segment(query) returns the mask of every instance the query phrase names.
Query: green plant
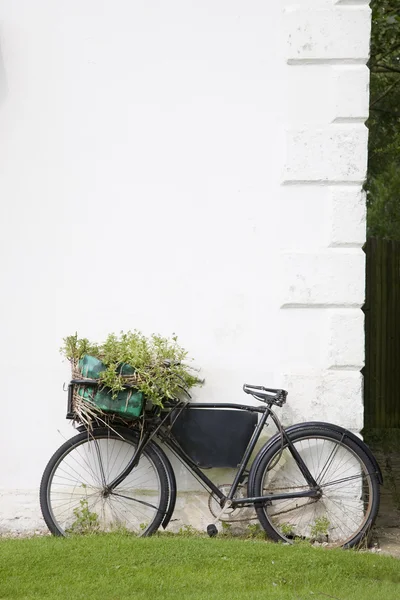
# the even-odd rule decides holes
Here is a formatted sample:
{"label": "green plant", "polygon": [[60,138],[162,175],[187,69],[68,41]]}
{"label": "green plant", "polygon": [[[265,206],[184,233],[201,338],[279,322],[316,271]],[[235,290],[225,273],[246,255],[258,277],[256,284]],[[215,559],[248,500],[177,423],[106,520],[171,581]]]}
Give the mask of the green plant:
{"label": "green plant", "polygon": [[178,532],[178,535],[185,537],[197,537],[203,534],[191,525],[182,525],[184,526],[180,528]]}
{"label": "green plant", "polygon": [[324,517],[316,518],[314,524],[311,528],[311,537],[315,539],[326,537],[328,536],[328,531],[330,526],[330,522],[325,515]]}
{"label": "green plant", "polygon": [[280,526],[281,531],[284,536],[287,537],[293,537],[294,535],[294,527],[292,524],[286,523],[282,523]]}
{"label": "green plant", "polygon": [[98,531],[99,527],[99,522],[98,515],[95,513],[90,511],[87,499],[84,498],[80,500],[80,506],[74,509],[73,513],[76,518],[67,531],[68,533],[81,534],[85,534],[94,533]]}
{"label": "green plant", "polygon": [[70,360],[74,359],[78,360],[85,354],[97,356],[99,352],[99,346],[96,344],[92,344],[87,338],[83,338],[79,339],[77,332],[75,335],[67,337],[63,339],[63,345],[61,349],[62,354],[63,354]]}
{"label": "green plant", "polygon": [[266,535],[264,531],[258,523],[254,523],[252,524],[248,524],[247,528],[246,537],[252,539],[265,539]]}
{"label": "green plant", "polygon": [[[137,331],[129,331],[120,335],[110,334],[103,344],[95,344],[84,338],[78,338],[77,334],[64,338],[61,351],[64,356],[76,365],[83,356],[87,354],[98,358],[105,366],[105,370],[100,373],[99,381],[106,387],[110,388],[114,397],[123,389],[128,379],[133,380],[136,388],[155,404],[162,406],[164,399],[173,399],[180,396],[184,390],[203,383],[193,372],[193,368],[183,362],[188,360],[188,352],[178,344],[176,335],[170,339],[154,334],[148,337]],[[123,365],[130,365],[134,370],[134,375],[127,376],[121,373]]]}
{"label": "green plant", "polygon": [[231,529],[232,529],[232,525],[229,523],[221,520],[222,534],[226,536],[230,536],[232,534]]}

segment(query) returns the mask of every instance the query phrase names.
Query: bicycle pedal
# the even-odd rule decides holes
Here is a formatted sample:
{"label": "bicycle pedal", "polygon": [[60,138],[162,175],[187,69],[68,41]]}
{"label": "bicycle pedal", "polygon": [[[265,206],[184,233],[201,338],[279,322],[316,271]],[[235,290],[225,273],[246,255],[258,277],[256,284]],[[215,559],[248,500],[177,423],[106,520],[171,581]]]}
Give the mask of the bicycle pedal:
{"label": "bicycle pedal", "polygon": [[218,530],[216,526],[213,524],[211,524],[207,526],[207,533],[209,537],[214,537],[218,534]]}

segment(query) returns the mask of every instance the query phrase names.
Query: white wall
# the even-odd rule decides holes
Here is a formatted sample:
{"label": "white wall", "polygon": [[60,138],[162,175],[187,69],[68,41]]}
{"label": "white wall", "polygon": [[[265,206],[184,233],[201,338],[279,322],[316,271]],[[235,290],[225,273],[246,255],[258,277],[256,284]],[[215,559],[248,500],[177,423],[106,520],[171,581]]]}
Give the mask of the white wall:
{"label": "white wall", "polygon": [[2,386],[0,448],[7,460],[0,465],[0,529],[31,530],[41,526],[36,496],[41,474],[50,455],[73,432],[64,419],[66,398],[61,385],[70,375],[57,352],[63,336],[75,333],[101,339],[107,332],[133,328],[170,335],[175,331],[201,367],[208,384],[196,395],[203,400],[243,401],[242,382],[288,387],[291,393],[285,415],[286,421],[325,418],[359,431],[362,425],[361,368],[363,361],[363,320],[364,268],[361,247],[364,237],[364,200],[360,191],[366,165],[367,61],[370,17],[367,5],[315,0],[275,3],[258,0],[154,1],[102,0],[58,1],[3,0],[0,33],[0,165],[2,273],[1,352]]}

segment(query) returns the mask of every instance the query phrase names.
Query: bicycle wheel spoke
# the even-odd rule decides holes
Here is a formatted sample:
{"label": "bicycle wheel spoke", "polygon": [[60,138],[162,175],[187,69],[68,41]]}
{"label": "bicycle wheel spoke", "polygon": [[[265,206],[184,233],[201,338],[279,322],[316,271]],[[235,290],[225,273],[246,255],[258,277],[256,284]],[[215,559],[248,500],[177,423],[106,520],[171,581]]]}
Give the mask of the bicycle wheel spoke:
{"label": "bicycle wheel spoke", "polygon": [[110,498],[108,498],[110,510],[115,516],[115,518],[116,522],[122,524],[122,525],[126,522],[126,518],[120,508],[118,507],[116,502],[112,502]]}
{"label": "bicycle wheel spoke", "polygon": [[128,496],[113,492],[113,495],[117,497],[126,499],[131,501],[136,502],[154,509],[157,511],[158,509],[157,507],[151,504],[141,500]]}
{"label": "bicycle wheel spoke", "polygon": [[103,463],[100,450],[98,440],[95,439],[94,442],[98,459],[100,468],[101,477],[102,485],[106,487],[106,480],[103,465]]}
{"label": "bicycle wheel spoke", "polygon": [[[69,467],[70,471],[71,469],[82,481],[87,485],[91,485],[88,480],[83,477],[76,469],[67,464],[65,465]],[[72,476],[72,472],[71,474],[70,472],[65,470],[65,468],[60,467],[61,472],[65,472],[64,473]],[[90,474],[89,472],[86,473]],[[98,484],[100,483],[98,482],[97,482]]]}
{"label": "bicycle wheel spoke", "polygon": [[[110,477],[112,472],[113,474],[114,468],[120,455],[121,451],[123,447],[123,443],[121,441],[119,450],[116,456],[110,471],[109,475]],[[126,453],[120,464],[121,465],[124,463],[126,458],[131,450],[129,447],[126,449]],[[121,471],[120,467],[116,472],[119,474]],[[134,453],[134,448],[133,451]]]}
{"label": "bicycle wheel spoke", "polygon": [[[101,485],[101,481],[94,472],[93,467],[90,463],[89,458],[89,456],[91,445],[92,440],[91,439],[89,443],[88,441],[88,450],[86,450],[87,457],[83,456],[82,453],[82,449],[79,447],[73,450],[80,456],[84,463],[88,468],[89,469],[84,469],[85,471],[88,475],[92,475],[99,485]],[[71,451],[70,458],[72,459],[80,466],[82,467],[82,465],[73,454]]]}
{"label": "bicycle wheel spoke", "polygon": [[[58,517],[59,517],[66,512],[71,512],[71,501],[68,501],[61,505],[57,505],[53,508],[57,509],[57,513]],[[68,504],[68,507],[66,508],[60,513],[58,509],[62,508],[63,506],[67,506]],[[80,506],[80,500],[77,502],[76,502],[75,506],[78,507]],[[94,505],[94,503],[92,503],[92,508]],[[76,517],[76,515],[72,515],[74,516],[75,519]],[[88,504],[88,509],[89,507],[89,502]]]}
{"label": "bicycle wheel spoke", "polygon": [[336,445],[332,450],[327,460],[320,473],[317,477],[316,480],[318,484],[322,478],[323,478],[324,474],[329,467],[333,460],[338,450],[339,446],[340,445]]}
{"label": "bicycle wheel spoke", "polygon": [[139,508],[139,509],[136,507],[135,513],[130,506],[123,502],[124,501],[120,498],[116,497],[115,499],[121,513],[123,507],[125,512],[131,515],[132,515],[133,519],[130,520],[130,526],[132,523],[133,525],[135,520],[137,520],[137,515],[141,516],[141,521],[144,522],[148,519],[151,518],[152,513],[145,512]]}
{"label": "bicycle wheel spoke", "polygon": [[365,479],[365,476],[361,475],[348,476],[350,477],[344,478],[321,485],[321,488],[325,488],[329,486],[336,485],[342,483],[343,483],[357,479]]}
{"label": "bicycle wheel spoke", "polygon": [[[339,468],[341,473],[342,471],[342,474],[347,471],[351,469],[351,464],[346,470],[346,471],[343,471],[343,467],[344,467],[351,461],[353,461],[353,468],[354,466],[354,457],[350,455],[344,463],[338,463],[335,468],[333,472],[330,473],[330,478],[334,477],[339,470]],[[319,482],[320,486],[321,484],[322,486],[324,477],[328,477],[329,472],[329,468],[325,473],[324,475]]]}

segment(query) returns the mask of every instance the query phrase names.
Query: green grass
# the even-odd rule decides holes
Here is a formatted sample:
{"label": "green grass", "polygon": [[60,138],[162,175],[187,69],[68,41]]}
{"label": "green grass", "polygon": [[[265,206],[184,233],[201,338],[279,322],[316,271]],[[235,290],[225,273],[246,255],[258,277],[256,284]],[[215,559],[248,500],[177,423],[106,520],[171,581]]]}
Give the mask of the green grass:
{"label": "green grass", "polygon": [[315,548],[301,545],[287,546],[252,540],[163,536],[144,539],[131,538],[125,535],[112,535],[68,538],[0,539],[0,599],[44,599],[83,600],[166,599],[182,600],[189,599],[238,599],[255,600],[260,599],[321,600],[331,597],[341,600],[398,600],[400,596],[400,563],[397,559],[370,553]]}

